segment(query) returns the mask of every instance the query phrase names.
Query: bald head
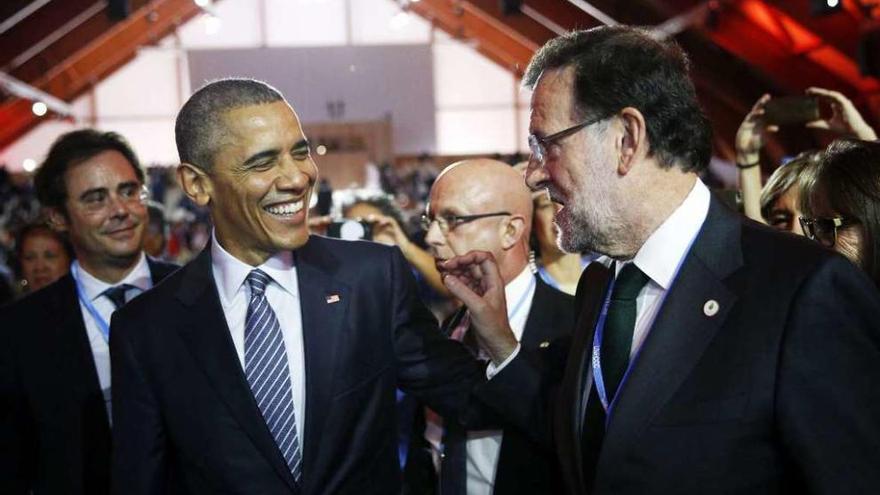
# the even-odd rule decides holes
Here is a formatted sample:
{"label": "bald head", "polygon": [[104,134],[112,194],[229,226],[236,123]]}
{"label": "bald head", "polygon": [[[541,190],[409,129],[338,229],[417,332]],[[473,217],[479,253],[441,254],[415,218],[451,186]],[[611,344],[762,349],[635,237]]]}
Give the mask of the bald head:
{"label": "bald head", "polygon": [[445,168],[436,179],[435,188],[442,186],[441,193],[448,194],[447,188],[457,190],[462,200],[471,203],[475,206],[482,206],[524,215],[528,218],[532,215],[531,193],[525,182],[523,174],[507,163],[490,159],[472,159],[454,163]]}
{"label": "bald head", "polygon": [[526,267],[528,260],[528,241],[531,228],[532,208],[531,192],[526,185],[522,174],[506,163],[489,159],[474,159],[454,163],[443,170],[436,180],[431,190],[427,214],[435,218],[450,218],[477,215],[498,214],[480,218],[449,223],[448,231],[444,232],[434,223],[429,231],[426,239],[435,257],[444,259],[473,250],[483,250],[492,252],[499,264],[503,278],[508,282]]}

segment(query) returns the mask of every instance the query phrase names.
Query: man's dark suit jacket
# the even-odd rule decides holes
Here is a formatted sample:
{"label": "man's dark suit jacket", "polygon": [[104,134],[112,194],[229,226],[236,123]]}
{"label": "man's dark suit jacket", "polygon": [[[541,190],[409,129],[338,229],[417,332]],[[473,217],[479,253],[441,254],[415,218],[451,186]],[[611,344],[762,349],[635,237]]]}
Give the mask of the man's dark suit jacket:
{"label": "man's dark suit jacket", "polygon": [[[880,483],[880,304],[877,287],[850,262],[802,238],[780,233],[741,218],[713,198],[708,216],[669,291],[613,407],[598,463],[593,488],[585,486],[581,464],[582,395],[591,387],[590,350],[595,320],[609,282],[609,270],[594,263],[583,275],[577,295],[581,312],[558,396],[550,408],[541,408],[535,400],[552,370],[525,352],[479,390],[488,405],[510,396],[509,388],[515,385],[523,398],[504,409],[510,419],[537,429],[550,424],[569,494],[834,494],[877,493]],[[704,310],[709,299],[718,302],[718,313]]]}
{"label": "man's dark suit jacket", "polygon": [[[0,357],[0,470],[0,493],[7,495],[25,494],[32,490],[34,495],[101,495],[109,492],[111,436],[105,405],[73,277],[68,275],[0,311],[2,330]],[[154,285],[178,266],[147,259]]]}
{"label": "man's dark suit jacket", "polygon": [[[196,494],[230,493],[253,494],[397,494],[401,478],[397,454],[396,386],[450,415],[463,408],[475,383],[486,380],[479,364],[461,344],[444,338],[433,316],[419,301],[411,271],[398,250],[370,242],[349,242],[314,236],[294,254],[300,294],[305,364],[306,420],[303,444],[303,475],[301,488],[294,481],[255,402],[235,351],[212,274],[210,247],[158,287],[114,314],[111,338],[114,426],[113,494],[122,495],[157,494],[168,491]],[[294,309],[274,308],[276,312]]]}
{"label": "man's dark suit jacket", "polygon": [[[558,494],[561,489],[559,468],[553,452],[535,442],[530,436],[513,427],[503,428],[503,437],[500,449],[493,493],[497,495],[520,494],[525,495]],[[575,319],[573,297],[554,289],[536,277],[536,286],[531,306],[521,340],[521,347],[535,352],[548,348],[551,342],[556,342],[569,336]],[[456,423],[445,424],[443,443],[444,451],[440,477],[440,494],[445,495],[463,495],[467,494],[466,471],[467,454],[466,449],[467,431]],[[463,308],[444,325],[444,331],[449,336],[465,313]]]}

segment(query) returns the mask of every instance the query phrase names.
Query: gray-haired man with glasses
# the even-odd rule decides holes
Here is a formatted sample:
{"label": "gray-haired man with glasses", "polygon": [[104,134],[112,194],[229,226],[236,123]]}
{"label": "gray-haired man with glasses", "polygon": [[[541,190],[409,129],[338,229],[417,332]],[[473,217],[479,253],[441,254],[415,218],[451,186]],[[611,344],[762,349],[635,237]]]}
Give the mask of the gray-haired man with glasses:
{"label": "gray-haired man with glasses", "polygon": [[141,249],[146,218],[144,174],[133,151],[120,135],[85,129],[62,135],[53,145],[35,177],[36,190],[52,227],[68,236],[76,256],[68,275],[2,311],[2,348],[0,358],[0,491],[5,494],[104,494],[109,492],[111,412],[110,407],[111,389],[109,347],[109,321],[113,312],[169,274],[176,267],[148,259]]}
{"label": "gray-haired man with glasses", "polygon": [[[530,121],[532,156],[527,179],[531,188],[546,188],[560,208],[555,216],[561,248],[569,252],[593,251],[606,255],[587,267],[578,286],[576,307],[579,315],[563,370],[524,349],[502,346],[491,349],[500,369],[482,391],[499,414],[539,433],[549,424],[568,494],[699,494],[872,493],[880,486],[880,386],[880,296],[870,279],[847,260],[802,239],[759,226],[728,210],[699,179],[711,156],[711,134],[688,75],[688,58],[674,42],[658,40],[648,32],[625,25],[569,33],[547,43],[532,59],[523,81],[533,89]],[[491,254],[475,252],[445,262],[447,287],[469,307],[474,329],[484,339],[507,334],[504,297]]]}

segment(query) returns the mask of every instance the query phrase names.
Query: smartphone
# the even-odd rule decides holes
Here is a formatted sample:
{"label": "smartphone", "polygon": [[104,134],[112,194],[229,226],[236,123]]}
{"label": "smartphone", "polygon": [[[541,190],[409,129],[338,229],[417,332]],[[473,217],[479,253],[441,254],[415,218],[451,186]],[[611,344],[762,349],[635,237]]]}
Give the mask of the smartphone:
{"label": "smartphone", "polygon": [[816,120],[820,118],[820,111],[818,101],[814,96],[787,96],[783,97],[770,99],[764,106],[764,120],[766,124],[773,125],[781,125],[800,124]]}
{"label": "smartphone", "polygon": [[327,236],[347,240],[372,240],[372,224],[362,221],[347,219],[331,222],[326,231]]}

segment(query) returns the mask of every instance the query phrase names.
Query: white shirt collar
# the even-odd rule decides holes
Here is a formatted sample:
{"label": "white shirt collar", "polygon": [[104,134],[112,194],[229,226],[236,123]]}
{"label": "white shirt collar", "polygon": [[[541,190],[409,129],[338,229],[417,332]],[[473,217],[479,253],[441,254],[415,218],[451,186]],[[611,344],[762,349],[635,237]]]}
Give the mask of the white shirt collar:
{"label": "white shirt collar", "polygon": [[87,299],[93,301],[99,297],[108,289],[117,285],[128,284],[145,291],[152,287],[152,281],[148,263],[145,254],[141,251],[138,261],[134,267],[123,279],[116,283],[112,284],[103,281],[95,277],[82,268],[78,261],[74,261],[73,263],[81,285]]}
{"label": "white shirt collar", "polygon": [[508,319],[515,315],[512,313],[518,308],[514,307],[519,303],[531,288],[533,282],[534,276],[527,265],[521,273],[505,285],[505,294],[508,305]]}
{"label": "white shirt collar", "polygon": [[[709,190],[698,178],[690,192],[682,203],[649,237],[636,254],[633,260],[637,267],[664,290],[668,290],[672,283],[680,265],[689,251],[707,216],[711,198]],[[618,272],[625,263],[617,263]]]}
{"label": "white shirt collar", "polygon": [[258,268],[268,275],[284,290],[294,297],[298,299],[298,288],[292,251],[286,250],[278,252],[258,267],[254,267],[234,257],[221,246],[214,232],[212,236],[211,251],[213,270],[221,300],[224,307],[231,301],[242,287],[248,275],[253,269]]}

